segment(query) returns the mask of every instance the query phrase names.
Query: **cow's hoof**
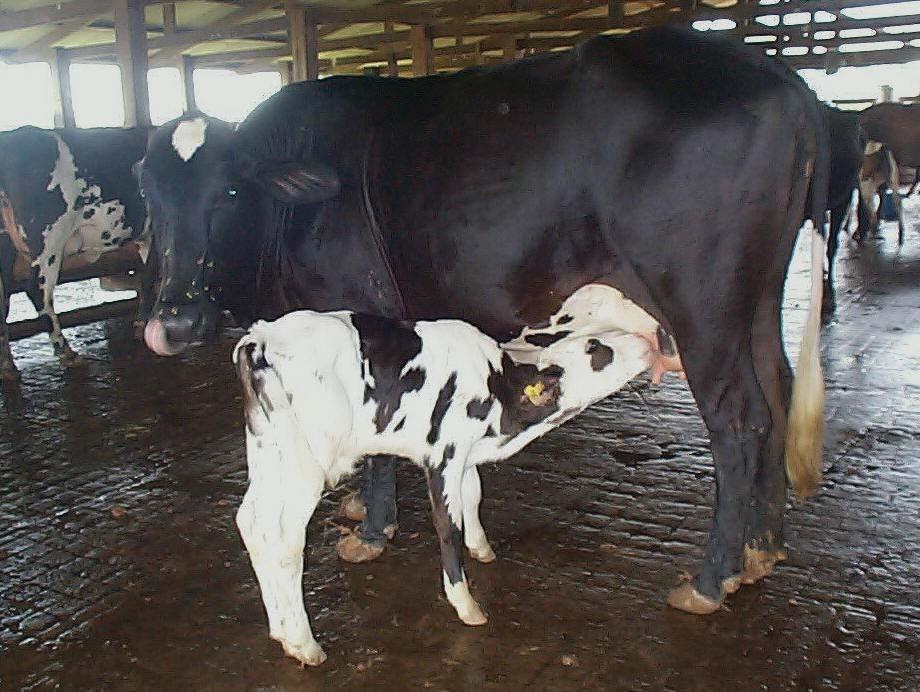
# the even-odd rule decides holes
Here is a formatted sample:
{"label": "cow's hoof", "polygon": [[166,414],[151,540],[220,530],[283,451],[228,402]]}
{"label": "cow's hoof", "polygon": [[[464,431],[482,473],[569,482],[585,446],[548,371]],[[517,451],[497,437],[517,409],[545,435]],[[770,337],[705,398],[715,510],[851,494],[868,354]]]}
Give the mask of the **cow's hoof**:
{"label": "cow's hoof", "polygon": [[337,543],[336,548],[338,554],[341,559],[347,562],[354,563],[359,563],[368,562],[377,559],[384,552],[385,542],[369,542],[363,541],[355,532],[342,537]]}
{"label": "cow's hoof", "polygon": [[299,661],[302,665],[314,667],[320,665],[326,660],[327,656],[323,650],[317,642],[313,641],[300,645],[292,645],[282,639],[281,643],[285,654]]}
{"label": "cow's hoof", "polygon": [[697,615],[707,615],[713,613],[721,607],[721,600],[715,600],[703,595],[696,590],[691,583],[686,583],[670,591],[667,598],[667,603],[672,607],[682,611]]}
{"label": "cow's hoof", "polygon": [[482,563],[490,563],[496,560],[496,555],[490,545],[487,542],[484,547],[477,548],[471,547],[467,547],[472,558]]}
{"label": "cow's hoof", "polygon": [[358,492],[354,492],[345,496],[342,500],[339,507],[339,515],[352,521],[364,521],[367,515],[366,510],[366,506]]}
{"label": "cow's hoof", "polygon": [[787,554],[784,550],[773,551],[759,550],[747,547],[745,547],[743,561],[743,568],[740,579],[743,584],[749,585],[771,575],[777,562],[787,560]]}
{"label": "cow's hoof", "polygon": [[387,540],[392,540],[394,537],[398,529],[398,523],[393,523],[384,527],[382,531]]}

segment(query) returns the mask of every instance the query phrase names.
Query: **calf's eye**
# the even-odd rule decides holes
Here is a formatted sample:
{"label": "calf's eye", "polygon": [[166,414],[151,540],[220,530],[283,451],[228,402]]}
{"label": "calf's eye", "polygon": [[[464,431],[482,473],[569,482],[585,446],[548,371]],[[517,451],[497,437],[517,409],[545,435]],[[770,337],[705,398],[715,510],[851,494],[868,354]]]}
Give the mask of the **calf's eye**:
{"label": "calf's eye", "polygon": [[225,193],[227,197],[233,199],[238,195],[238,191],[236,187],[231,186],[225,189]]}

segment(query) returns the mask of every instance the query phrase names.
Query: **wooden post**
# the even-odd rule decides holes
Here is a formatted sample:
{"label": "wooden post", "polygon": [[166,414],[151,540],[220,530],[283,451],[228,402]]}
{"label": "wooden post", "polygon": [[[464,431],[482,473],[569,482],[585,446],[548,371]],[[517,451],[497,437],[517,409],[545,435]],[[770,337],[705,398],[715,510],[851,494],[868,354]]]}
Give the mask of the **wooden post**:
{"label": "wooden post", "polygon": [[54,109],[54,127],[76,128],[71,90],[70,69],[70,58],[63,48],[55,48],[49,63],[51,70]]}
{"label": "wooden post", "polygon": [[[399,70],[397,58],[395,52],[391,49],[387,56],[387,67],[386,74],[390,77],[399,77]],[[393,39],[394,28],[392,20],[384,23],[384,32],[387,36],[387,41],[392,43]]]}
{"label": "wooden post", "polygon": [[[175,62],[179,73],[183,94],[183,112],[197,111],[193,77],[194,67],[193,59],[189,56],[181,55],[176,56]],[[162,7],[164,37],[170,37],[175,36],[177,30],[176,17],[176,8],[174,3],[164,3]]]}
{"label": "wooden post", "polygon": [[286,3],[286,13],[288,21],[288,39],[292,57],[292,81],[296,82],[319,78],[318,42],[317,25],[308,11],[302,6],[291,0]]}
{"label": "wooden post", "polygon": [[517,59],[519,57],[517,39],[515,36],[511,35],[505,37],[502,41],[503,60],[510,61]]}
{"label": "wooden post", "polygon": [[194,62],[192,56],[184,55],[179,57],[177,65],[182,83],[186,112],[198,110],[195,93],[193,76],[194,74]]}
{"label": "wooden post", "polygon": [[292,64],[288,62],[283,62],[278,65],[277,69],[279,74],[281,78],[281,85],[282,87],[286,86],[292,82],[291,75],[291,70]]}
{"label": "wooden post", "polygon": [[412,68],[414,76],[422,76],[434,74],[434,56],[432,35],[430,27],[426,25],[412,25],[411,30]]}
{"label": "wooden post", "polygon": [[147,74],[148,63],[146,34],[144,16],[144,0],[114,0],[114,12],[116,43],[116,53],[121,72],[121,77],[125,115],[125,127],[150,126]]}
{"label": "wooden post", "polygon": [[625,0],[608,0],[608,16],[609,22],[612,27],[620,27],[623,25],[625,17]]}
{"label": "wooden post", "polygon": [[173,36],[176,32],[176,8],[174,3],[166,3],[162,5],[163,24],[164,36]]}

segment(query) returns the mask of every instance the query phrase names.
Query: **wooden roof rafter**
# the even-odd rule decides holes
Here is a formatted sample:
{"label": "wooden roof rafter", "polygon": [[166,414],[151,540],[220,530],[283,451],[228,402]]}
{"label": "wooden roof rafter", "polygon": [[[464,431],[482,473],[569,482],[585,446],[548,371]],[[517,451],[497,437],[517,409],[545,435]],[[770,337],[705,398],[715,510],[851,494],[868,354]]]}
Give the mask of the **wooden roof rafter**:
{"label": "wooden roof rafter", "polygon": [[[920,23],[920,15],[859,20],[840,14],[843,8],[884,4],[891,0],[793,0],[771,5],[743,2],[719,9],[694,0],[667,0],[638,4],[621,0],[437,0],[412,4],[389,0],[361,8],[311,4],[310,0],[292,0],[306,8],[315,31],[321,69],[328,73],[351,69],[358,73],[365,65],[389,64],[391,71],[411,54],[413,25],[426,25],[426,35],[436,43],[433,52],[436,65],[478,64],[494,52],[508,57],[522,49],[535,52],[565,48],[593,35],[617,29],[632,29],[672,22],[688,24],[698,20],[732,19],[737,25],[721,35],[775,37],[755,44],[763,49],[823,46],[831,52],[848,43],[879,43],[887,40],[904,42],[905,49],[869,51],[875,59],[909,49],[915,33],[890,34],[879,29]],[[290,58],[287,18],[282,14],[285,0],[205,0],[231,9],[205,25],[173,25],[169,31],[147,12],[148,47],[150,66],[175,64],[181,56],[190,65],[240,66],[275,65]],[[25,10],[0,12],[0,34],[10,28],[25,28],[47,11],[40,24],[57,24],[53,30],[17,50],[2,52],[4,58],[16,61],[46,59],[54,45],[82,27],[110,28],[112,0],[72,0],[54,6],[45,0],[34,0],[44,4]],[[70,62],[111,62],[116,51],[113,42],[66,49]],[[834,14],[836,21],[783,24],[781,17],[798,12],[823,11]],[[875,36],[839,38],[842,29],[876,29]],[[776,27],[754,20],[759,16],[780,15]],[[167,5],[166,0],[136,0],[147,6]],[[813,39],[818,31],[838,32],[831,38]],[[849,64],[855,64],[858,53],[840,53]],[[823,55],[811,55],[804,56],[819,62]],[[218,41],[243,42],[238,47]],[[186,0],[173,0],[180,6]]]}

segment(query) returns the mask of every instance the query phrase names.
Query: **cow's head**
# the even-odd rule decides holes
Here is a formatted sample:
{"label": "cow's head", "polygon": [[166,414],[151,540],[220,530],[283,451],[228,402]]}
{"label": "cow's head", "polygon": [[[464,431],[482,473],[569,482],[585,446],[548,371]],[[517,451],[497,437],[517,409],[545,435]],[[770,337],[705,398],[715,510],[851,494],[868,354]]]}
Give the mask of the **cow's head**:
{"label": "cow's head", "polygon": [[339,183],[335,175],[323,166],[293,161],[259,161],[246,151],[241,135],[227,123],[207,116],[190,114],[160,127],[152,136],[145,156],[138,166],[139,181],[147,206],[161,282],[158,297],[144,334],[148,347],[159,355],[174,355],[214,334],[222,307],[244,316],[253,296],[262,250],[265,225],[278,204],[289,206],[314,203],[337,194]]}

